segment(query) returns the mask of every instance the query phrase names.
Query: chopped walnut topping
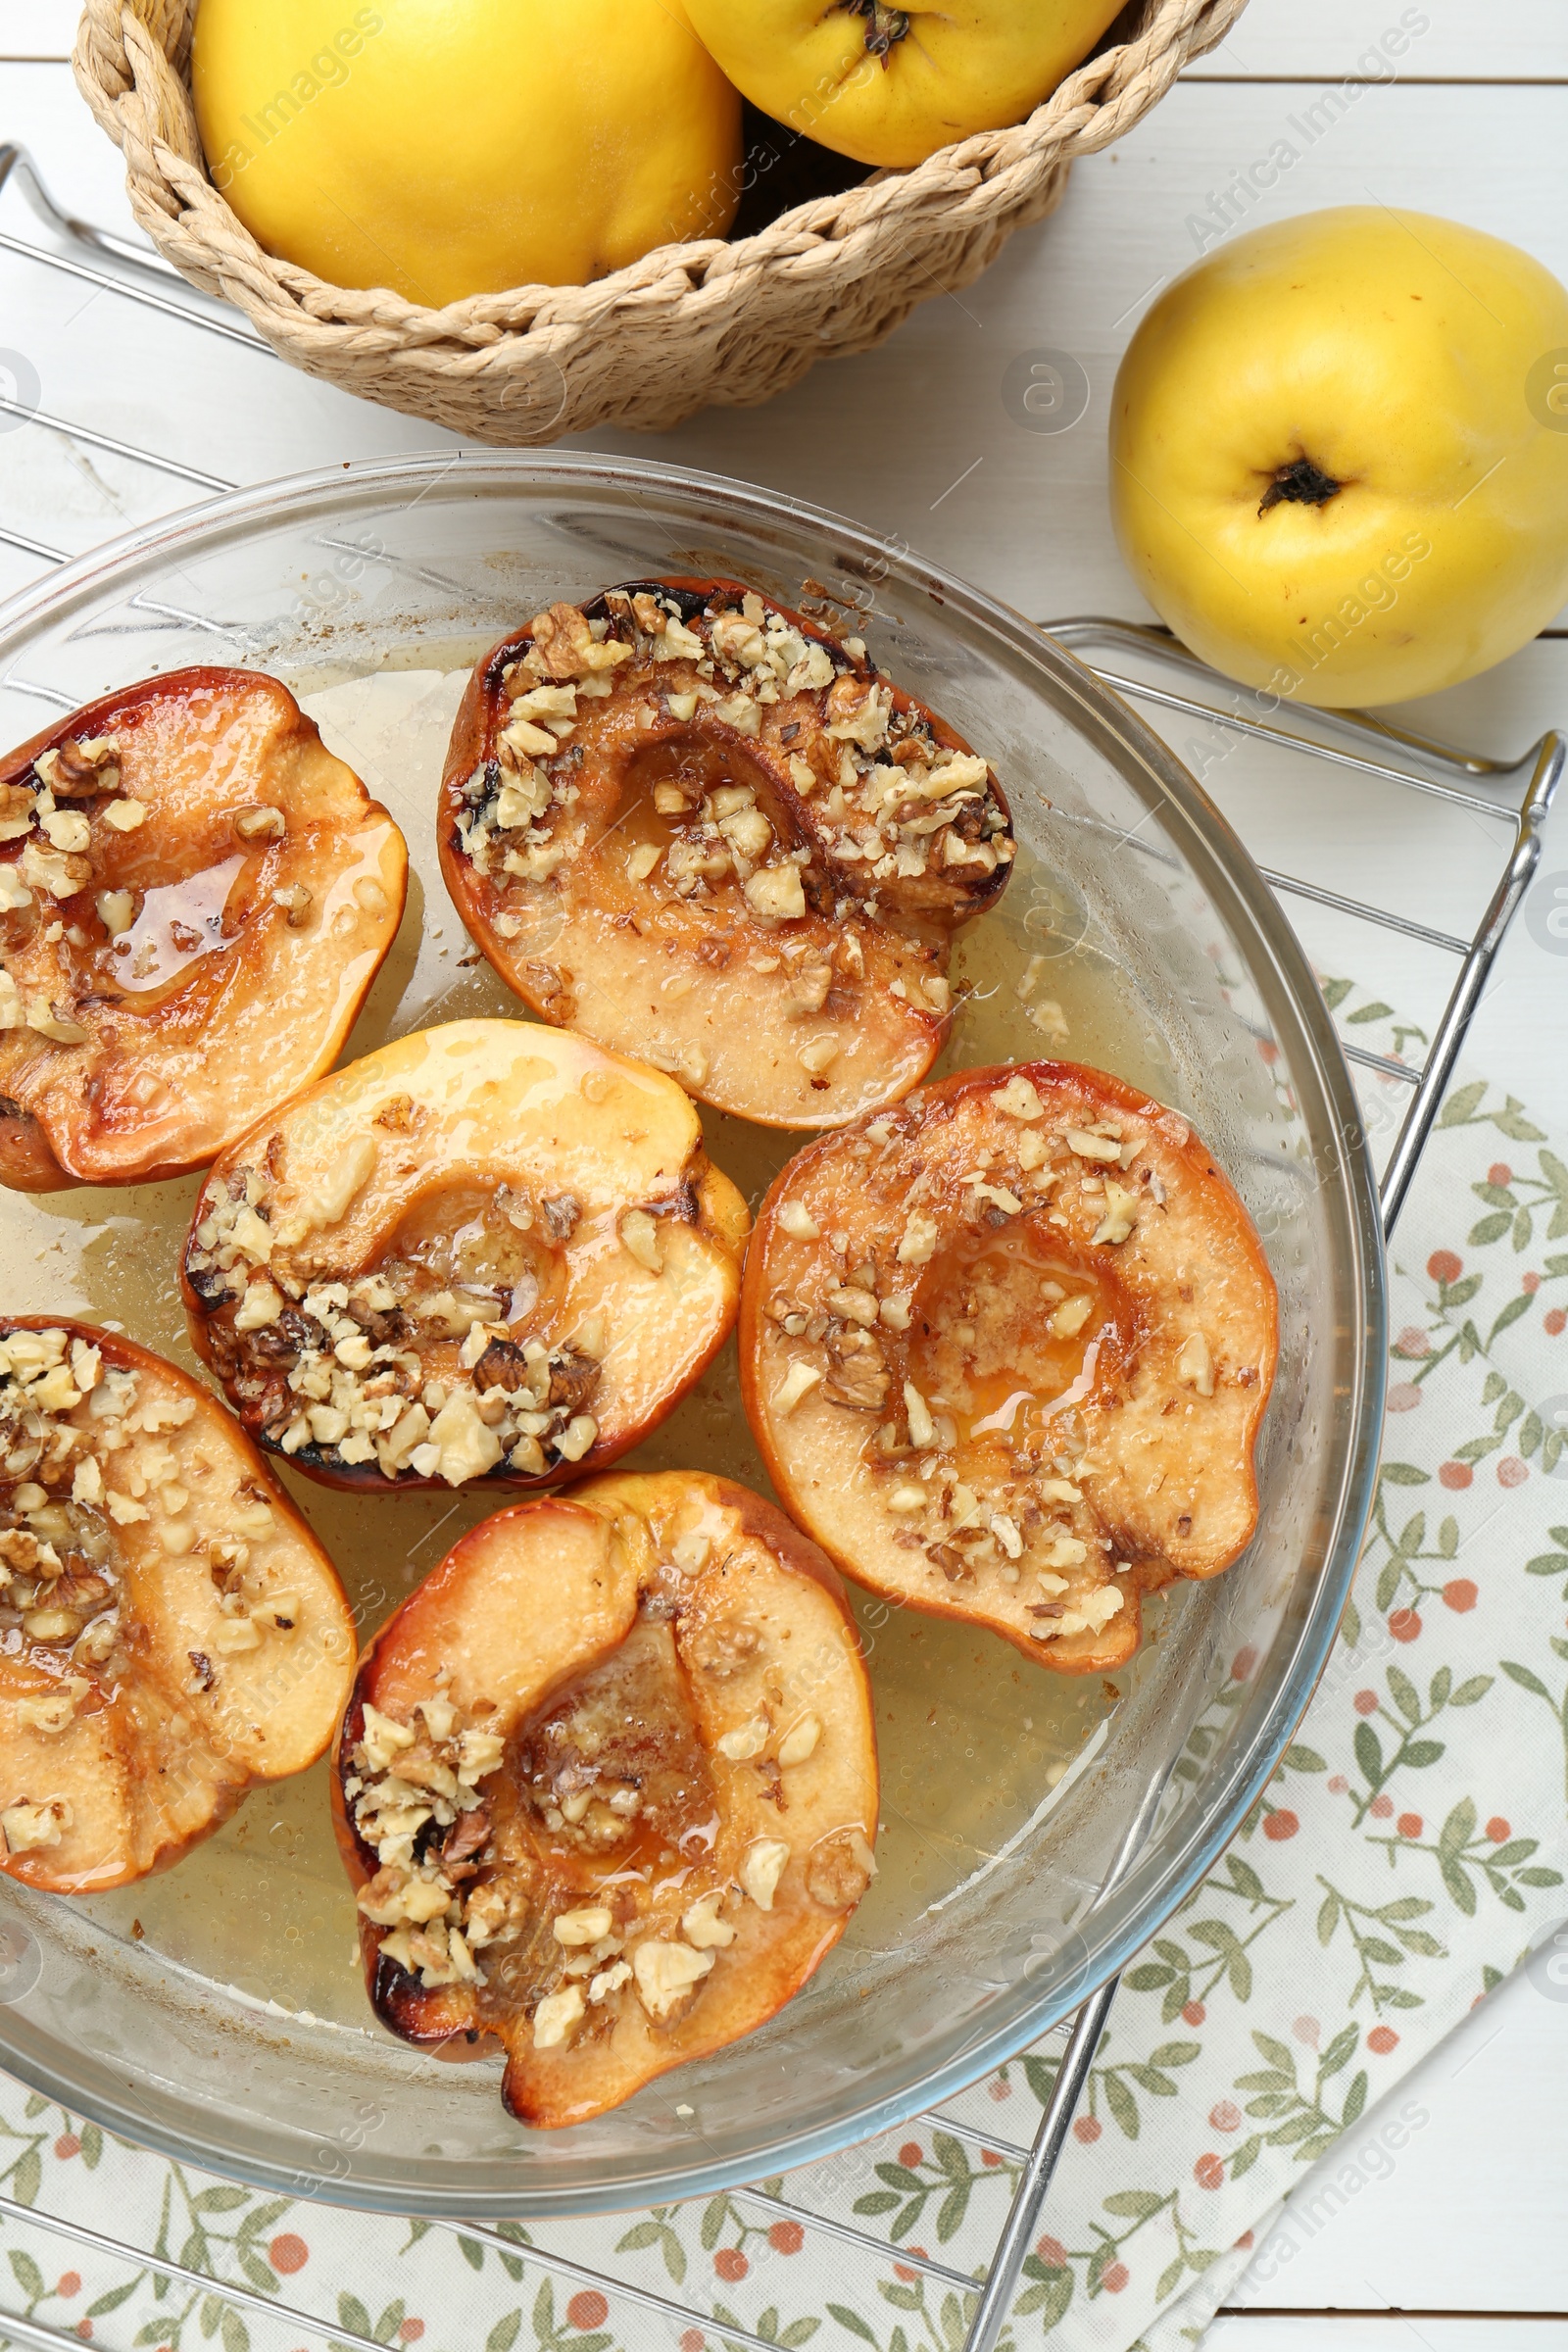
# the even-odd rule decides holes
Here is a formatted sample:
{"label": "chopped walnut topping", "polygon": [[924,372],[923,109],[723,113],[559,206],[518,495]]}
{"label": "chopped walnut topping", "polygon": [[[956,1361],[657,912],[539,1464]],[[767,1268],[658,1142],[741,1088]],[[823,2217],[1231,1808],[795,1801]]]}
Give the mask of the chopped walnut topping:
{"label": "chopped walnut topping", "polygon": [[919,1264],[927,1262],[934,1254],[939,1235],[939,1228],[934,1218],[919,1211],[910,1211],[896,1252],[899,1264]]}
{"label": "chopped walnut topping", "polygon": [[1140,1200],[1136,1193],[1108,1179],[1105,1183],[1105,1213],[1091,1238],[1096,1245],[1119,1245],[1128,1239],[1135,1226]]}
{"label": "chopped walnut topping", "polygon": [[1021,1074],[1015,1074],[1005,1085],[996,1090],[991,1097],[992,1106],[1009,1118],[1023,1122],[1031,1122],[1045,1117],[1045,1107],[1034,1085]]}
{"label": "chopped walnut topping", "polygon": [[776,1753],[779,1764],[788,1770],[805,1762],[815,1752],[821,1737],[822,1727],[819,1716],[808,1710],[800,1717],[779,1741]]}
{"label": "chopped walnut topping", "polygon": [[622,1246],[637,1263],[653,1274],[662,1274],[663,1267],[662,1240],[657,1220],[644,1209],[633,1208],[623,1213],[619,1221],[618,1230]]}
{"label": "chopped walnut topping", "polygon": [[726,1948],[736,1941],[737,1930],[731,1923],[720,1919],[718,1915],[725,1898],[725,1889],[716,1887],[702,1895],[687,1908],[681,1918],[681,1933],[687,1942],[698,1951]]}
{"label": "chopped walnut topping", "polygon": [[831,1912],[848,1911],[860,1901],[877,1870],[869,1842],[861,1829],[852,1826],[833,1833],[812,1847],[806,1864],[806,1888],[812,1901]]}
{"label": "chopped walnut topping", "polygon": [[1176,1356],[1176,1375],[1181,1383],[1194,1389],[1199,1396],[1206,1397],[1214,1395],[1214,1367],[1212,1354],[1206,1335],[1200,1331],[1188,1335]]}
{"label": "chopped walnut topping", "polygon": [[753,1840],[746,1850],[739,1871],[740,1882],[746,1895],[762,1911],[770,1911],[784,1870],[790,1859],[791,1848],[784,1839],[762,1838]]}
{"label": "chopped walnut topping", "polygon": [[646,2013],[656,2023],[665,2023],[714,1966],[713,1952],[694,1950],[688,1944],[648,1937],[635,1947],[630,1958],[638,1994]]}
{"label": "chopped walnut topping", "polygon": [[571,1984],[543,1998],[533,2014],[533,2047],[537,2050],[557,2047],[566,2040],[585,2013],[585,1995],[579,1984]]}
{"label": "chopped walnut topping", "polygon": [[936,1442],[937,1434],[935,1423],[926,1400],[912,1383],[906,1380],[903,1390],[911,1445],[918,1449],[928,1448]]}
{"label": "chopped walnut topping", "polygon": [[59,1845],[64,1832],[74,1825],[73,1807],[65,1798],[55,1797],[41,1802],[16,1801],[0,1812],[0,1828],[9,1855]]}
{"label": "chopped walnut topping", "polygon": [[[579,1461],[596,1442],[599,1425],[588,1408],[601,1379],[603,1317],[586,1317],[574,1337],[555,1346],[512,1340],[512,1321],[528,1315],[540,1292],[531,1269],[501,1278],[493,1285],[443,1286],[422,1260],[390,1256],[371,1274],[336,1282],[319,1277],[302,1292],[287,1252],[340,1221],[377,1165],[377,1141],[369,1134],[352,1139],[331,1170],[274,1226],[269,1177],[257,1169],[236,1169],[210,1200],[187,1255],[188,1277],[206,1299],[238,1298],[231,1319],[209,1323],[219,1370],[239,1398],[257,1397],[262,1433],[291,1456],[310,1446],[348,1464],[374,1464],[388,1480],[407,1472],[456,1485],[483,1476],[503,1460],[526,1476],[543,1476],[554,1458]],[[537,1232],[552,1247],[570,1237],[582,1214],[580,1201],[564,1193],[532,1203],[501,1187],[484,1217],[504,1239],[484,1247],[515,1250],[514,1232]],[[459,1340],[459,1378],[429,1379],[422,1370],[421,1347]],[[402,1133],[416,1106],[393,1103],[378,1125]]]}
{"label": "chopped walnut topping", "polygon": [[611,1934],[613,1924],[613,1914],[604,1905],[592,1905],[558,1914],[553,1923],[553,1934],[556,1941],[564,1947],[575,1948],[594,1944]]}
{"label": "chopped walnut topping", "polygon": [[237,810],[232,820],[232,828],[237,838],[246,845],[281,840],[286,835],[287,823],[284,812],[273,805],[254,805]]}
{"label": "chopped walnut topping", "polygon": [[822,1393],[835,1403],[858,1411],[880,1411],[892,1382],[880,1341],[862,1327],[856,1325],[828,1332],[825,1346],[832,1367]]}
{"label": "chopped walnut topping", "polygon": [[798,1359],[790,1367],[772,1396],[772,1410],[785,1417],[793,1412],[807,1395],[822,1381],[823,1375],[819,1369]]}
{"label": "chopped walnut topping", "polygon": [[[497,1735],[467,1720],[440,1693],[420,1706],[424,1727],[398,1721],[368,1703],[363,1707],[361,1737],[349,1753],[352,1774],[345,1786],[358,1835],[375,1854],[379,1867],[358,1895],[360,1913],[369,1924],[393,1929],[380,1947],[427,1985],[483,1979],[472,1952],[495,1938],[510,1914],[506,1886],[471,1878],[472,1858],[483,1850],[489,1828],[477,1785],[502,1763],[505,1745]],[[442,1835],[433,1844],[424,1833],[431,1822]]]}
{"label": "chopped walnut topping", "polygon": [[531,625],[532,644],[521,667],[549,680],[572,680],[612,670],[631,658],[631,648],[611,639],[596,641],[583,614],[576,607],[559,602],[535,617]]}
{"label": "chopped walnut topping", "polygon": [[825,1303],[834,1315],[867,1328],[876,1324],[879,1313],[878,1300],[872,1292],[853,1285],[831,1285],[825,1294]]}
{"label": "chopped walnut topping", "polygon": [[56,810],[45,814],[39,819],[41,829],[54,847],[65,852],[83,853],[90,847],[91,827],[86,815],[74,810]]}
{"label": "chopped walnut topping", "polygon": [[45,847],[38,840],[28,838],[15,871],[23,884],[32,891],[46,893],[58,901],[70,899],[87,885],[92,875],[90,860],[82,856]]}
{"label": "chopped walnut topping", "polygon": [[748,878],[744,886],[747,899],[755,911],[770,919],[785,920],[802,918],[807,910],[800,869],[793,861],[761,868]]}
{"label": "chopped walnut topping", "polygon": [[1094,1301],[1091,1294],[1082,1294],[1063,1302],[1052,1315],[1050,1325],[1051,1334],[1056,1338],[1071,1338],[1081,1331],[1094,1309]]}
{"label": "chopped walnut topping", "polygon": [[42,786],[57,798],[87,797],[112,793],[119,788],[121,767],[120,747],[112,736],[67,739],[60,747],[38,754],[33,761],[33,772]]}
{"label": "chopped walnut topping", "polygon": [[756,1716],[744,1725],[719,1737],[715,1743],[717,1751],[731,1761],[749,1760],[760,1754],[766,1746],[770,1736],[770,1723],[764,1714]]}
{"label": "chopped walnut topping", "polygon": [[598,2005],[631,1980],[633,1972],[630,1964],[623,1960],[615,1960],[607,1968],[595,1974],[588,1984],[588,1997],[590,2004]]}

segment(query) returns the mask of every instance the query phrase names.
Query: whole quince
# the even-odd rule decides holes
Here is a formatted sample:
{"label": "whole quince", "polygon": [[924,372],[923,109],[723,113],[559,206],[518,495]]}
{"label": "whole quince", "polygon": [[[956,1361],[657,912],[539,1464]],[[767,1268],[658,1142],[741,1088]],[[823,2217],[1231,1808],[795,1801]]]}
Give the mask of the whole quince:
{"label": "whole quince", "polygon": [[956,139],[1022,121],[1091,50],[1117,12],[1118,0],[911,0],[907,7],[864,0],[686,0],[692,24],[729,77],[755,105],[813,141],[872,166],[909,168]]}
{"label": "whole quince", "polygon": [[663,243],[726,231],[741,186],[740,99],[687,24],[679,0],[395,0],[351,9],[346,0],[199,0],[191,67],[198,122],[213,180],[267,251],[343,287],[388,287],[430,307],[531,282],[588,283]]}
{"label": "whole quince", "polygon": [[1439,690],[1494,665],[1535,636],[1568,598],[1568,424],[1552,406],[1568,376],[1568,291],[1531,256],[1492,236],[1431,216],[1348,206],[1295,218],[1235,238],[1169,286],[1139,326],[1116,377],[1110,430],[1112,514],[1121,552],[1141,589],[1181,640],[1216,668],[1250,685],[1325,708],[1394,702]]}

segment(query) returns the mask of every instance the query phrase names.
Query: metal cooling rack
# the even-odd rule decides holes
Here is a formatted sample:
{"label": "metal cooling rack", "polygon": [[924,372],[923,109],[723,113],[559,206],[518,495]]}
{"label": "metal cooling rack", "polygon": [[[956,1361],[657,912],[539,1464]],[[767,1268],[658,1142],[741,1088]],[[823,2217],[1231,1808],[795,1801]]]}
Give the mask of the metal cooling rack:
{"label": "metal cooling rack", "polygon": [[[1380,1183],[1385,1233],[1392,1233],[1493,965],[1540,861],[1542,830],[1565,764],[1565,741],[1551,730],[1513,762],[1469,754],[1361,713],[1304,712],[1305,728],[1281,726],[1263,701],[1216,675],[1161,629],[1090,615],[1040,623],[1058,642],[1080,652],[1105,682],[1139,703],[1228,730],[1271,749],[1330,763],[1438,801],[1496,825],[1504,838],[1494,889],[1476,929],[1465,937],[1265,865],[1259,870],[1282,898],[1303,900],[1455,958],[1457,971],[1425,1059],[1417,1065],[1346,1043],[1347,1055],[1382,1082],[1408,1090],[1407,1104]],[[1007,2141],[940,2110],[914,2120],[1019,2166],[1018,2185],[991,2261],[977,2277],[759,2186],[732,2192],[736,2200],[777,2214],[852,2252],[869,2276],[894,2262],[969,2302],[964,2352],[997,2352],[1020,2272],[1116,1994],[1113,1977],[1081,2005],[1032,2145]],[[0,251],[271,358],[268,345],[191,289],[157,254],[76,218],[54,200],[23,146],[0,143],[0,193],[14,183],[58,243],[44,246],[0,230]],[[309,2340],[383,2352],[374,2339],[253,2288],[217,2278],[77,2222],[0,2195],[0,2219],[32,2226],[91,2253],[196,2287],[233,2309],[300,2328]],[[431,2229],[495,2245],[572,2287],[598,2289],[611,2305],[689,2331],[713,2352],[721,2345],[777,2352],[771,2340],[730,2321],[480,2224],[433,2221]],[[236,486],[183,463],[0,396],[0,412],[215,493]],[[80,2334],[9,2311],[0,2302],[0,2335],[42,2352],[68,2352]],[[1160,1794],[1152,1788],[1096,1900],[1102,1901],[1135,1861]],[[67,554],[0,523],[0,542],[51,565]],[[1187,692],[1108,666],[1106,654],[1176,671]],[[14,676],[0,682],[58,704],[67,698]]]}

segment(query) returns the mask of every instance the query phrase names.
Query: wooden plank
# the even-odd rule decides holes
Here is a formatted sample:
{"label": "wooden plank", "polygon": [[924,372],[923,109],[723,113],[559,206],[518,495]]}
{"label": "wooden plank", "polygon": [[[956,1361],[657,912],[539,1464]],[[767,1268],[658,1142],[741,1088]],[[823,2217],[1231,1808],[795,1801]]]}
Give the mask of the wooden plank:
{"label": "wooden plank", "polygon": [[[1036,616],[1063,609],[1141,612],[1106,528],[1105,424],[1116,367],[1137,320],[1159,287],[1212,246],[1210,200],[1279,142],[1291,141],[1296,158],[1244,217],[1256,222],[1350,200],[1456,215],[1526,247],[1568,279],[1568,216],[1560,202],[1560,151],[1568,135],[1568,89],[1536,87],[1489,92],[1486,153],[1477,149],[1473,94],[1446,85],[1371,87],[1321,128],[1308,122],[1295,89],[1184,83],[1122,143],[1079,166],[1057,214],[1012,239],[983,280],[955,297],[934,297],[879,351],[823,365],[763,410],[710,410],[663,436],[594,433],[588,443],[770,482],[906,541]],[[1088,409],[1070,430],[1043,434],[1005,405],[1008,365],[1041,350],[1069,354],[1088,376]],[[1485,157],[1506,153],[1508,172],[1491,171]]]}
{"label": "wooden plank", "polygon": [[[1560,80],[1568,71],[1568,50],[1559,0],[1509,0],[1501,7],[1481,11],[1474,0],[1316,0],[1308,10],[1298,0],[1251,0],[1229,38],[1187,70],[1195,77],[1339,79],[1348,74],[1465,81],[1522,79]],[[1405,51],[1386,43],[1390,29],[1411,34]]]}
{"label": "wooden plank", "polygon": [[[593,433],[581,442],[761,480],[863,519],[1040,616],[1067,608],[1141,612],[1105,530],[1104,420],[1114,368],[1144,301],[1194,256],[1207,191],[1287,131],[1301,101],[1270,88],[1185,84],[1128,141],[1080,167],[1058,216],[1014,239],[987,277],[957,300],[934,298],[880,351],[821,366],[800,385],[760,411],[710,411],[664,436]],[[211,471],[236,480],[395,448],[451,446],[452,436],[356,401],[117,301],[7,257],[0,265],[9,341],[37,367],[48,406],[155,448],[179,448]],[[1474,143],[1472,100],[1463,90],[1398,86],[1370,91],[1303,152],[1285,185],[1260,199],[1256,219],[1356,193],[1454,211],[1526,243],[1568,275],[1568,221],[1553,199],[1556,154],[1568,125],[1568,92],[1538,89],[1488,94],[1489,149],[1514,158],[1509,173],[1492,172]],[[74,546],[185,498],[165,480],[104,460],[69,459],[42,433],[0,435],[0,511],[23,529]],[[61,69],[0,68],[0,122],[24,108],[46,169],[66,187],[89,172],[96,217],[119,189],[119,158],[85,114]],[[1003,403],[1004,370],[1019,355],[1048,344],[1073,353],[1090,377],[1090,407],[1071,431],[1049,436],[1026,430]],[[1465,694],[1466,710],[1523,736],[1508,670]]]}
{"label": "wooden plank", "polygon": [[1417,2352],[1421,2345],[1429,2352],[1568,2352],[1568,2319],[1557,2317],[1525,2318],[1478,2314],[1433,2316],[1429,2314],[1373,2316],[1331,2311],[1298,2317],[1220,2314],[1202,2339],[1204,2352]]}
{"label": "wooden plank", "polygon": [[[453,436],[314,382],[262,351],[250,353],[38,264],[0,253],[1,340],[30,370],[41,409],[230,481],[256,480],[355,457],[453,445]],[[40,426],[18,429],[0,416],[0,522],[72,553],[82,552],[125,528],[190,503],[201,490],[144,466],[77,445]],[[121,154],[93,122],[63,65],[0,65],[0,128],[24,123],[27,145],[58,201],[121,234],[136,234],[124,192]],[[58,246],[18,192],[8,190],[0,207],[0,227],[31,244]],[[21,584],[24,560],[0,550],[0,588]],[[193,292],[176,279],[151,282],[172,300],[199,303]],[[224,309],[224,319],[243,327],[241,315]]]}
{"label": "wooden plank", "polygon": [[70,58],[80,11],[74,0],[9,0],[0,13],[0,60]]}
{"label": "wooden plank", "polygon": [[[826,365],[761,411],[710,411],[666,435],[588,434],[579,444],[758,480],[865,520],[1039,617],[1085,609],[1141,613],[1107,531],[1103,428],[1113,369],[1149,290],[1193,256],[1185,221],[1222,172],[1267,150],[1301,98],[1264,85],[1185,84],[1122,146],[1079,169],[1058,216],[1014,239],[989,276],[956,300],[936,297],[879,351]],[[247,354],[10,257],[0,257],[7,341],[34,366],[48,409],[237,481],[403,449],[452,447],[453,436],[316,384],[264,356]],[[1457,210],[1529,243],[1568,273],[1568,224],[1552,202],[1552,147],[1568,128],[1568,90],[1489,92],[1490,144],[1521,160],[1509,174],[1488,174],[1471,134],[1474,99],[1462,90],[1398,85],[1370,91],[1315,140],[1267,207],[1292,210],[1368,188],[1391,200]],[[1167,721],[1173,739],[1266,862],[1333,883],[1343,841],[1356,839],[1361,888],[1428,920],[1468,933],[1501,843],[1479,845],[1470,825],[1323,769],[1300,771],[1199,726]],[[0,521],[74,551],[199,495],[192,486],[35,427],[0,431]],[[1544,644],[1422,711],[1434,731],[1481,748],[1521,749],[1552,719],[1568,720],[1568,651]],[[1298,926],[1323,970],[1355,972],[1430,1029],[1451,977],[1451,965],[1333,916],[1298,907]],[[1483,1014],[1475,1051],[1516,1094],[1543,1101],[1532,993],[1560,1004],[1559,970],[1521,925]],[[0,68],[0,122],[27,97],[36,147],[63,188],[90,164],[96,191],[118,182],[119,159],[83,111],[62,68]],[[1073,352],[1090,377],[1090,408],[1072,431],[1047,436],[1023,428],[1002,397],[1007,366],[1042,345]],[[28,576],[27,559],[2,555],[0,588]],[[1568,870],[1568,835],[1555,828],[1547,864]],[[1477,155],[1457,202],[1452,157]]]}
{"label": "wooden plank", "polygon": [[[763,411],[711,412],[662,437],[595,433],[581,444],[740,475],[866,518],[895,544],[912,545],[1037,616],[1072,610],[1141,611],[1112,550],[1106,523],[1102,427],[1114,365],[1152,287],[1194,257],[1189,219],[1223,179],[1270,147],[1311,99],[1258,75],[1343,75],[1374,27],[1398,21],[1392,0],[1370,18],[1362,0],[1255,0],[1230,44],[1121,146],[1082,167],[1057,217],[1014,240],[988,277],[957,301],[936,298],[880,351],[825,366]],[[1326,2306],[1560,2313],[1568,2303],[1568,2132],[1556,2088],[1568,2060],[1568,2014],[1523,1984],[1508,1987],[1395,2094],[1427,2110],[1394,2166],[1328,2199],[1344,2157],[1326,2159],[1288,2217],[1291,2251],[1260,2255],[1239,2295],[1250,2308],[1215,2328],[1219,2352],[1374,2352],[1409,2337],[1400,2321],[1322,2316]],[[0,256],[5,343],[33,367],[46,407],[237,480],[412,447],[450,448],[453,439],[9,258]],[[1431,23],[1390,85],[1369,90],[1312,139],[1258,218],[1362,197],[1456,214],[1525,244],[1568,275],[1568,226],[1558,201],[1568,95],[1547,87],[1476,93],[1425,84],[1470,66],[1526,77],[1560,70],[1551,0],[1516,0],[1477,28],[1472,0],[1422,0]],[[1354,839],[1358,887],[1405,894],[1433,919],[1464,923],[1479,881],[1473,838],[1315,771],[1308,787],[1245,750],[1208,765],[1208,785],[1273,860],[1309,870]],[[0,430],[0,521],[74,548],[186,501],[193,488],[31,426]],[[1550,1116],[1566,1109],[1562,968],[1519,926],[1479,1022],[1471,1058]],[[124,222],[120,164],[58,67],[0,65],[0,128],[23,126],[60,193],[107,223]],[[1546,642],[1425,709],[1426,722],[1461,741],[1517,748],[1551,718],[1568,719],[1568,644]],[[1089,373],[1090,409],[1072,432],[1044,436],[1021,427],[1002,397],[1008,363],[1042,346],[1071,351]],[[1418,2319],[1418,2331],[1439,2352],[1568,2352],[1560,2321]],[[1402,988],[1438,989],[1437,971],[1377,954],[1326,924],[1313,943],[1329,968],[1356,969],[1403,1005]],[[70,46],[74,7],[34,0],[0,26],[0,51],[25,39]],[[1568,807],[1548,837],[1547,867],[1568,871]],[[1225,738],[1177,724],[1172,738],[1190,760]],[[0,593],[37,567],[0,548]],[[13,196],[4,225],[35,233]],[[1380,2127],[1375,2114],[1353,2135],[1354,2154]]]}
{"label": "wooden plank", "polygon": [[[124,189],[124,168],[119,149],[95,122],[75,86],[69,65],[59,61],[26,63],[3,56],[9,45],[0,28],[0,138],[19,140],[25,146],[58,202],[72,212],[121,235],[139,236]],[[45,232],[21,191],[7,188],[0,220],[8,233],[34,241]],[[15,17],[24,14],[17,0],[9,0]]]}
{"label": "wooden plank", "polygon": [[[1511,848],[1511,830],[1340,767],[1271,751],[1225,731],[1148,707],[1142,713],[1189,764],[1260,863],[1469,939]],[[1544,1047],[1542,1023],[1568,1050],[1568,999],[1562,960],[1523,918],[1516,923],[1476,1019],[1466,1062],[1551,1117],[1568,1116],[1568,1068],[1562,1053]],[[1286,908],[1320,975],[1354,977],[1431,1036],[1456,975],[1457,958],[1350,917],[1288,896]],[[1467,747],[1519,749],[1555,722],[1568,729],[1568,644],[1544,639],[1484,679],[1420,707],[1429,731]],[[1568,804],[1553,811],[1544,842],[1544,874],[1568,872]],[[1379,1161],[1393,1144],[1395,1108],[1374,1102]]]}
{"label": "wooden plank", "polygon": [[[1398,25],[1405,0],[1384,0],[1380,9],[1368,9],[1367,0],[1317,0],[1309,11],[1297,0],[1253,0],[1229,41],[1190,70],[1197,74],[1337,77],[1351,72],[1388,25]],[[1431,23],[1401,71],[1458,80],[1489,77],[1560,78],[1565,72],[1562,22],[1557,0],[1508,0],[1508,6],[1479,14],[1474,0],[1422,0],[1417,12]],[[79,13],[74,0],[11,0],[0,16],[0,57],[69,58]]]}
{"label": "wooden plank", "polygon": [[[1568,2070],[1568,2002],[1550,1997],[1525,1974],[1511,1978],[1304,2177],[1230,2301],[1239,2308],[1320,2310],[1568,2314],[1568,2119],[1560,2089]],[[1220,2352],[1260,2352],[1259,2343],[1228,2344],[1219,2336]],[[1374,2337],[1367,2352],[1400,2338]]]}

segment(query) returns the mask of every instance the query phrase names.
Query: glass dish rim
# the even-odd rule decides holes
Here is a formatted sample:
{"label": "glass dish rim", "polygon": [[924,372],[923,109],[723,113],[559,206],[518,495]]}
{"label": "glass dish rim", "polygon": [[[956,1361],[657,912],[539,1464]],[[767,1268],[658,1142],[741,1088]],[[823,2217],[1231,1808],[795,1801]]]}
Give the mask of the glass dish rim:
{"label": "glass dish rim", "polygon": [[[145,560],[228,543],[249,524],[270,528],[288,516],[414,484],[547,492],[553,484],[722,502],[738,520],[830,537],[841,563],[881,565],[880,583],[904,579],[1038,662],[1149,771],[1185,827],[1184,849],[1206,886],[1243,916],[1287,997],[1341,1141],[1336,1173],[1354,1259],[1348,1289],[1359,1309],[1347,1359],[1353,1370],[1352,1428],[1335,1502],[1335,1536],[1267,1717],[1202,1802],[1158,1889],[1128,1903],[1141,1872],[1134,1862],[1109,1898],[1123,1916],[1070,1984],[1026,2004],[902,2092],[861,2106],[849,2118],[794,2131],[759,2156],[671,2163],[659,2177],[657,2194],[674,2199],[712,2194],[767,2173],[808,2165],[900,2125],[966,2088],[1048,2032],[1143,1948],[1219,1858],[1277,1765],[1312,1696],[1334,1644],[1375,1492],[1386,1381],[1386,1273],[1377,1190],[1349,1067],[1300,943],[1245,846],[1194,776],[1121,697],[1035,622],[962,577],[829,510],[737,478],[658,463],[586,454],[459,450],[403,454],[288,473],[181,508],[102,544],[0,604],[0,662],[19,634],[58,617]],[[104,2083],[91,2092],[15,2047],[5,2052],[6,2069],[33,2088],[153,2151],[270,2189],[284,2187],[349,2209],[452,2220],[638,2211],[654,2183],[577,2184],[552,2195],[342,2180],[232,2150],[216,2132],[167,2125]]]}

